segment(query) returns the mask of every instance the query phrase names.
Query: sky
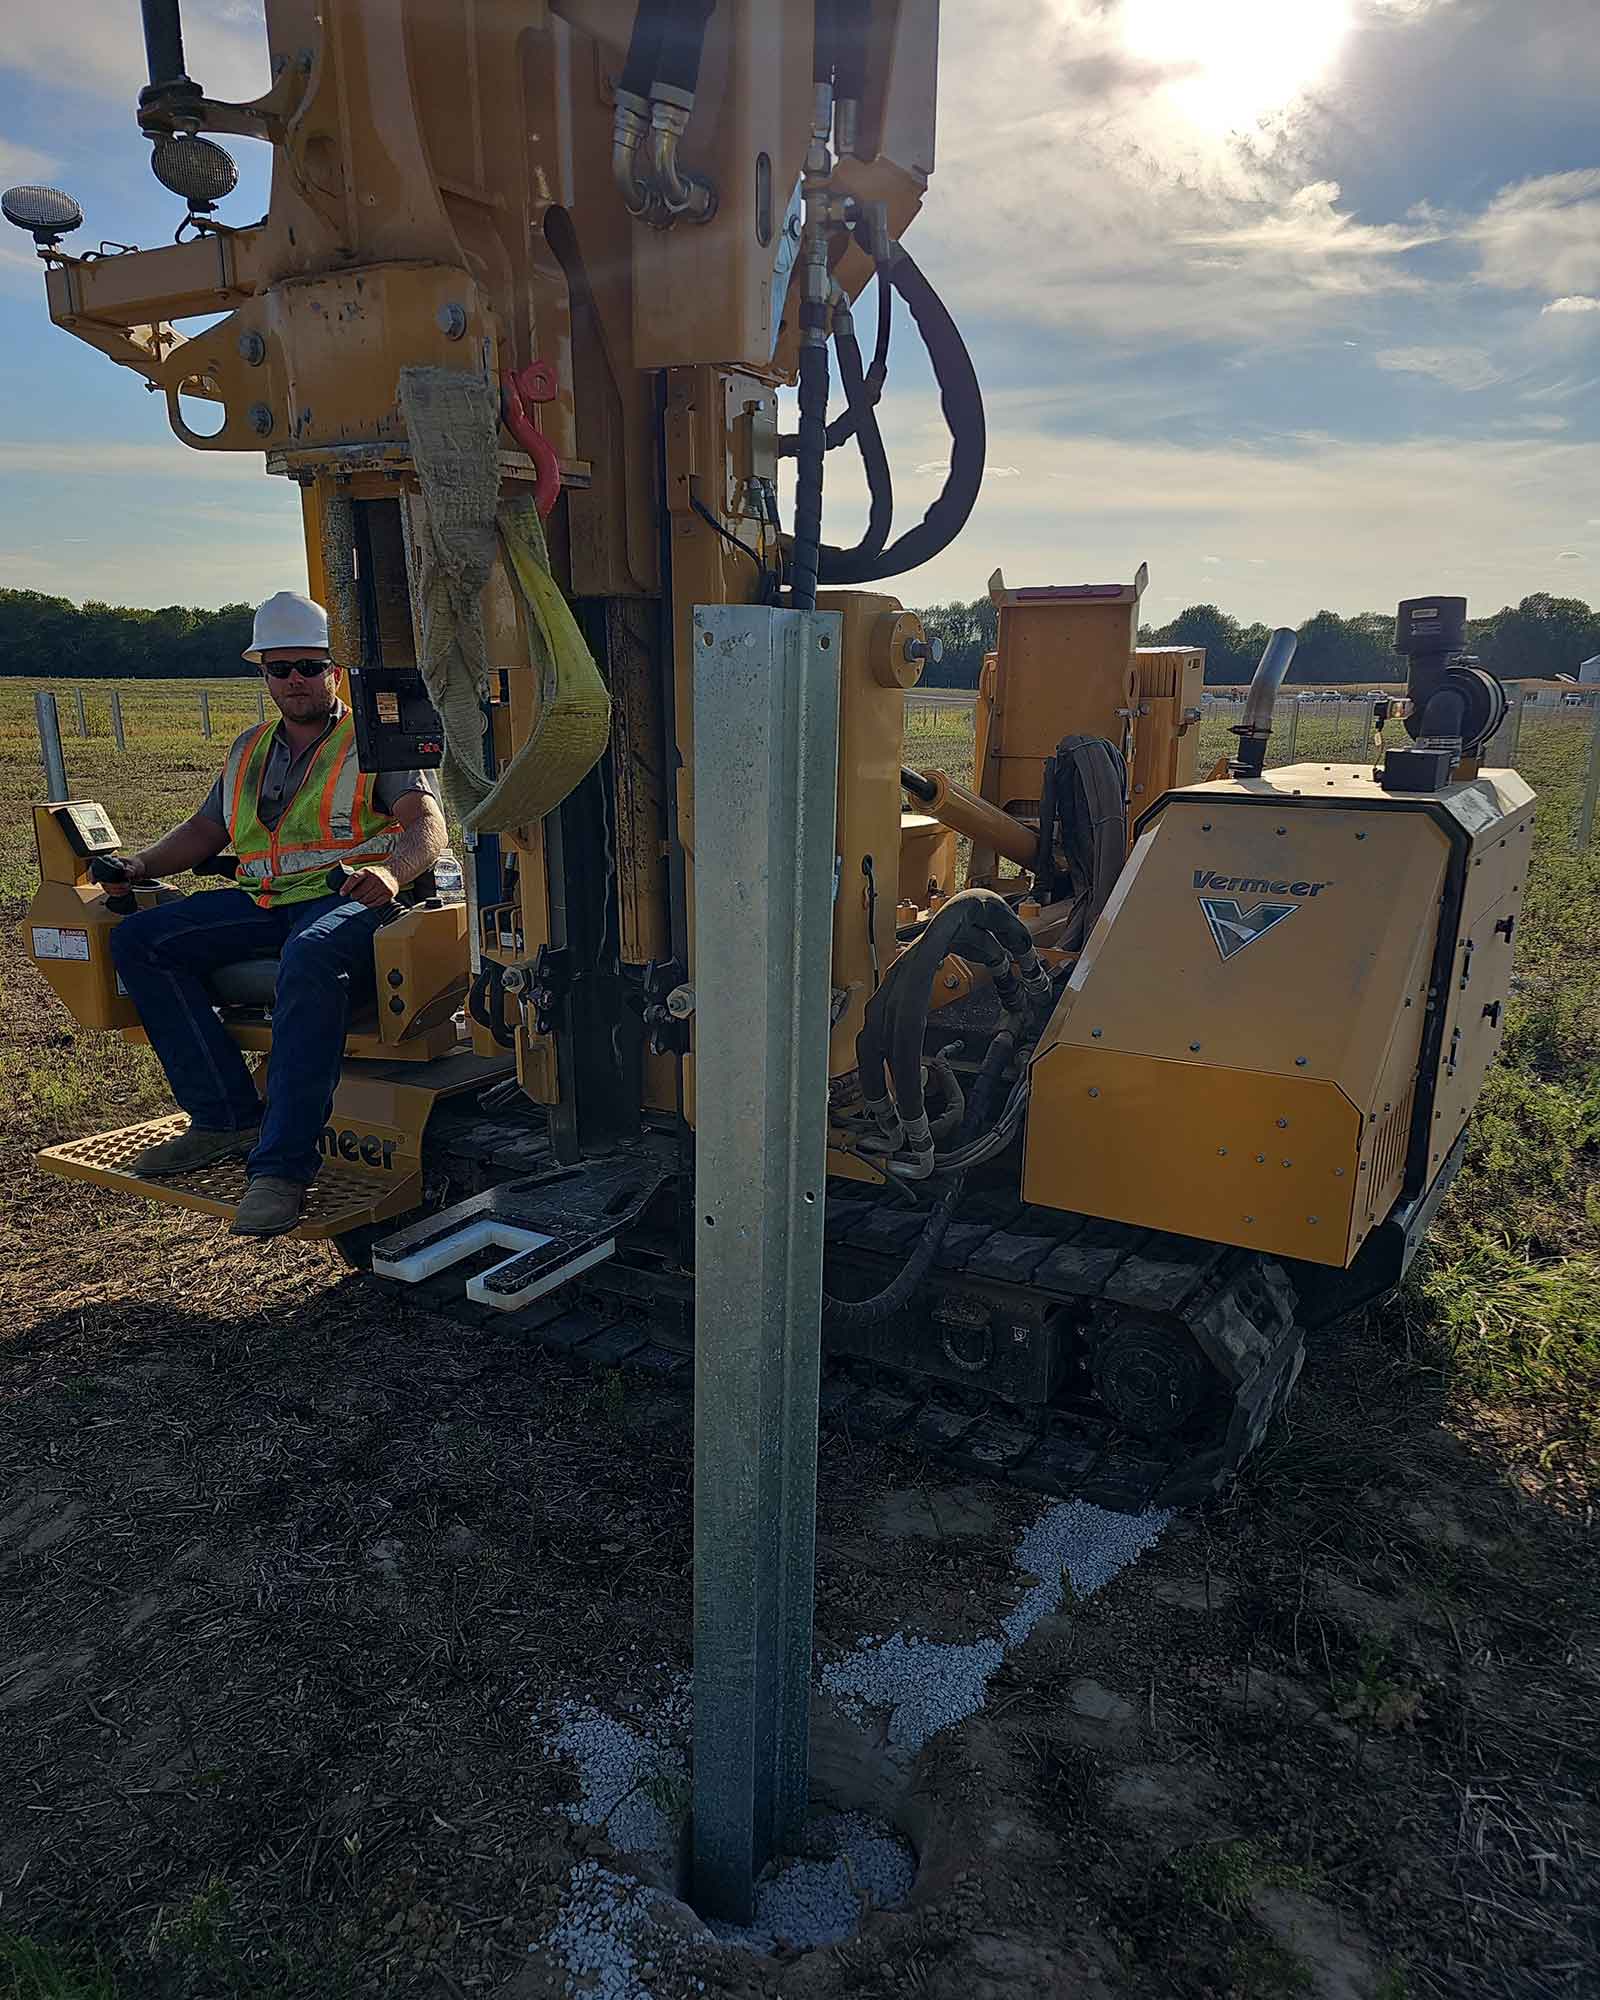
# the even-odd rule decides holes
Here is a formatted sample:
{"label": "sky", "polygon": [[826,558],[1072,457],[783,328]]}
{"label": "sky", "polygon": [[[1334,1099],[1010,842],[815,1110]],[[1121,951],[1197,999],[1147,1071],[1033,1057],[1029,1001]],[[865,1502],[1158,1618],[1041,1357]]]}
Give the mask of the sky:
{"label": "sky", "polygon": [[[1400,597],[1448,589],[1482,614],[1541,588],[1600,603],[1600,52],[1590,0],[943,0],[936,174],[906,242],[963,327],[986,394],[989,471],[972,521],[947,553],[889,586],[910,604],[977,595],[998,565],[1011,585],[1123,580],[1149,562],[1148,620],[1209,600],[1247,620],[1297,623],[1317,610],[1388,610]],[[9,232],[0,259],[0,585],[146,605],[252,600],[303,580],[297,503],[253,456],[199,455],[178,444],[141,380],[50,325],[28,237]],[[74,246],[169,240],[182,207],[151,178],[133,110],[143,71],[136,0],[56,0],[14,12],[0,48],[0,184],[41,178],[71,190],[89,218]],[[946,455],[937,397],[903,318],[882,417],[904,527],[937,493]],[[189,69],[217,97],[253,96],[268,83],[264,32],[254,0],[185,0]],[[828,539],[853,542],[864,514],[859,468],[846,450],[828,458]],[[223,216],[243,223],[265,206],[265,148],[232,140],[242,179]]]}

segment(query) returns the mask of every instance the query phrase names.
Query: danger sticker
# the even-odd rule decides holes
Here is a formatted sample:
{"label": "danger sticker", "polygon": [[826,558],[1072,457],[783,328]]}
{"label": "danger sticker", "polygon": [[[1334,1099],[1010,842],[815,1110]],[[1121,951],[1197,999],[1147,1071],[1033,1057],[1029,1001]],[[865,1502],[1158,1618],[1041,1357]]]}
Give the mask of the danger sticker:
{"label": "danger sticker", "polygon": [[67,927],[53,927],[33,926],[32,931],[32,944],[33,956],[38,959],[88,961],[90,957],[89,935],[86,929]]}

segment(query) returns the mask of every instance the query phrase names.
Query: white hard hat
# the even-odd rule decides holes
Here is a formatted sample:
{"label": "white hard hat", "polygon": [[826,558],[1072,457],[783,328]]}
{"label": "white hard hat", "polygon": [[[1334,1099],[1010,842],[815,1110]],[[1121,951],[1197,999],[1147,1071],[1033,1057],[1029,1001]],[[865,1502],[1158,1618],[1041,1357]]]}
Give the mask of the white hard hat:
{"label": "white hard hat", "polygon": [[327,612],[306,595],[289,591],[280,591],[263,602],[255,613],[251,643],[241,657],[259,665],[264,651],[293,648],[314,648],[326,651],[329,645]]}

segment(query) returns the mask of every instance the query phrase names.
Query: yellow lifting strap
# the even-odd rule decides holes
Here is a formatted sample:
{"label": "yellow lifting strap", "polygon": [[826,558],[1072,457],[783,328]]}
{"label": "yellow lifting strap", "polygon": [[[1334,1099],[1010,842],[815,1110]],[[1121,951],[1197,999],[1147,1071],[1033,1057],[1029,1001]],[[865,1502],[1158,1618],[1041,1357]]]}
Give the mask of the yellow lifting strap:
{"label": "yellow lifting strap", "polygon": [[[400,374],[399,399],[424,500],[426,527],[420,552],[421,672],[444,725],[446,751],[441,776],[446,798],[468,832],[499,833],[534,824],[559,805],[603,755],[610,733],[610,696],[569,606],[550,572],[547,544],[531,491],[500,500],[498,388],[473,374],[435,368],[408,368]],[[487,659],[481,599],[493,565],[497,537],[522,610],[540,702],[530,737],[496,777],[485,770],[482,692],[493,663]]]}

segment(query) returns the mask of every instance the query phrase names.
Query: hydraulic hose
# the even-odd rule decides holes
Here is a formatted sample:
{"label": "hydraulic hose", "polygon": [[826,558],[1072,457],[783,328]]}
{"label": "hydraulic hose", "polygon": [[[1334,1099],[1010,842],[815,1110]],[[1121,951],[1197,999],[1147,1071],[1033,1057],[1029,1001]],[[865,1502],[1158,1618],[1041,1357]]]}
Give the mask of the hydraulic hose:
{"label": "hydraulic hose", "polygon": [[[930,1147],[921,1074],[924,1038],[934,977],[944,960],[952,951],[977,960],[992,975],[1002,1006],[1009,1014],[1022,1006],[1023,979],[1035,984],[1044,976],[1030,932],[1001,895],[987,889],[962,890],[939,909],[912,947],[899,958],[867,1005],[855,1048],[864,1101],[876,1107],[889,1098],[892,1077],[894,1105],[908,1141],[915,1148]],[[1021,980],[1012,968],[1012,960],[1023,966]]]}
{"label": "hydraulic hose", "polygon": [[652,84],[684,92],[692,99],[697,87],[709,20],[714,10],[715,0],[669,0],[665,6]]}
{"label": "hydraulic hose", "polygon": [[844,553],[847,560],[870,560],[881,554],[893,521],[893,491],[890,467],[865,377],[860,349],[848,307],[839,307],[834,312],[834,342],[842,385],[855,425],[855,433],[870,494],[868,525],[860,543]]}
{"label": "hydraulic hose", "polygon": [[799,422],[794,527],[789,565],[791,608],[806,610],[814,609],[819,578],[826,418],[830,374],[826,334],[827,306],[808,302],[801,306],[801,342],[799,354]]}
{"label": "hydraulic hose", "polygon": [[668,0],[639,0],[619,85],[620,89],[633,97],[647,102],[657,74],[659,57],[670,11]]}
{"label": "hydraulic hose", "polygon": [[[944,485],[921,522],[872,557],[823,545],[819,548],[818,573],[821,582],[838,585],[859,584],[892,576],[924,564],[947,548],[967,521],[981,489],[986,450],[986,427],[980,388],[972,361],[953,319],[910,255],[898,246],[892,259],[892,281],[909,308],[929,356],[940,389],[941,406],[951,439],[951,459]],[[806,445],[802,436],[800,451],[803,462]]]}
{"label": "hydraulic hose", "polygon": [[838,41],[838,16],[842,0],[814,0],[814,56],[813,77],[815,85],[831,87]]}
{"label": "hydraulic hose", "polygon": [[142,17],[149,83],[154,86],[186,79],[186,75],[179,0],[141,0]]}
{"label": "hydraulic hose", "polygon": [[[878,266],[877,286],[877,327],[873,360],[864,373],[866,398],[874,410],[881,398],[888,371],[888,355],[891,336],[893,288],[886,262]],[[832,451],[850,441],[856,434],[857,410],[852,405],[826,427],[827,450]],[[779,457],[794,456],[798,447],[798,437],[788,433],[777,440]]]}
{"label": "hydraulic hose", "polygon": [[[905,1264],[885,1288],[863,1300],[841,1300],[823,1290],[824,1313],[832,1327],[854,1329],[881,1323],[908,1304],[935,1261],[956,1212],[965,1184],[965,1172],[957,1172],[948,1180],[931,1209],[924,1228]],[[986,1052],[968,1104],[962,1136],[970,1143],[980,1134],[997,1082],[1015,1049],[1016,1033],[1009,1025],[996,1034]]]}

